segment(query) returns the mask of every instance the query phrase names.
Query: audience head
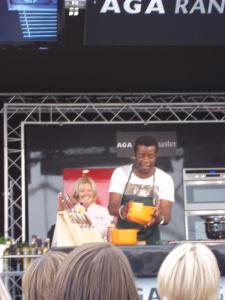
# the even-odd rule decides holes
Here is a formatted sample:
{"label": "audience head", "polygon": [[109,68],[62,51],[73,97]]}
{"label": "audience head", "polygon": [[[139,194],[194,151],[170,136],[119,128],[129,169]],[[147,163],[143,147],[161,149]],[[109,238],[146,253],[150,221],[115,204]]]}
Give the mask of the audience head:
{"label": "audience head", "polygon": [[12,299],[8,291],[1,278],[0,279],[0,300],[12,300]]}
{"label": "audience head", "polygon": [[83,176],[81,177],[75,181],[73,192],[73,197],[76,202],[78,201],[80,203],[86,207],[86,208],[92,204],[96,200],[97,196],[97,190],[96,185],[93,179],[87,176]]}
{"label": "audience head", "polygon": [[119,299],[128,300],[139,300],[139,299],[133,278],[133,274],[128,261],[126,257],[120,249],[108,243],[92,243],[88,244],[85,244],[73,250],[66,258],[57,276],[56,283],[52,299],[57,300],[108,300],[115,300]]}
{"label": "audience head", "polygon": [[194,243],[184,243],[170,252],[161,265],[158,275],[158,289],[161,299],[162,300],[217,300],[220,284],[220,273],[216,259],[214,255],[208,247],[202,244]]}
{"label": "audience head", "polygon": [[64,253],[55,251],[56,252],[49,252],[38,258],[33,261],[25,272],[23,278],[22,287],[24,295],[25,300],[49,300],[51,294],[53,289],[55,278],[59,268],[67,254]]}

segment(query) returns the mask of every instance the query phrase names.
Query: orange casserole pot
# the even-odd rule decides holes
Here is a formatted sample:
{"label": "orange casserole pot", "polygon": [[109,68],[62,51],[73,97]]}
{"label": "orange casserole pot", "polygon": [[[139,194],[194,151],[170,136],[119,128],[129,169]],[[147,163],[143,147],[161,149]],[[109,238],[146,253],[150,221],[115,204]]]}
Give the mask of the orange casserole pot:
{"label": "orange casserole pot", "polygon": [[111,242],[116,245],[135,245],[137,242],[137,234],[138,230],[134,229],[119,229],[115,228],[111,230]]}
{"label": "orange casserole pot", "polygon": [[144,203],[135,202],[131,201],[130,203],[129,201],[129,208],[128,212],[127,217],[128,220],[142,225],[145,225],[151,222],[153,215],[156,209],[156,207],[154,206],[149,206],[142,204]]}

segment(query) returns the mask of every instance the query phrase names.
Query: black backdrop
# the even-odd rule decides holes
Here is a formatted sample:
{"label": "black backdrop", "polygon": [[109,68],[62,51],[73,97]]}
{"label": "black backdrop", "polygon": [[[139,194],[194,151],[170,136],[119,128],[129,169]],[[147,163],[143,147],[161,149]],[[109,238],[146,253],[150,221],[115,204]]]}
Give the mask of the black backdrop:
{"label": "black backdrop", "polygon": [[[145,125],[141,124],[87,124],[63,125],[26,125],[25,130],[25,140],[27,175],[32,166],[41,162],[41,175],[62,175],[64,168],[83,168],[106,167],[113,167],[132,162],[131,158],[118,157],[116,149],[116,133],[121,132],[125,133],[140,132],[140,135],[144,132],[150,135],[153,131],[157,136],[157,132],[175,132],[177,136],[177,148],[173,157],[158,157],[157,165],[166,171],[172,171],[171,163],[172,159],[183,159],[182,168],[218,168],[225,167],[225,151],[224,124],[220,123],[209,124],[181,124],[177,123],[173,124],[162,123],[158,124]],[[31,156],[37,151],[37,156]],[[178,175],[182,178],[182,174]]]}
{"label": "black backdrop", "polygon": [[126,46],[105,47],[83,46],[84,14],[83,10],[78,17],[65,17],[65,46],[61,48],[56,49],[45,52],[26,50],[0,50],[0,92],[146,92],[181,92],[225,91],[225,47],[208,46],[150,47],[124,47]]}
{"label": "black backdrop", "polygon": [[[153,132],[157,138],[157,132],[171,131],[176,133],[177,139],[177,148],[173,156],[169,157],[159,157],[157,161],[157,166],[170,173],[174,180],[175,184],[175,196],[176,202],[173,208],[173,218],[171,223],[163,229],[167,236],[173,239],[184,239],[184,213],[183,178],[182,174],[183,168],[218,168],[225,167],[225,155],[224,126],[222,123],[206,124],[179,124],[181,123],[171,124],[163,123],[146,125],[140,124],[94,124],[58,125],[26,125],[25,130],[26,173],[27,201],[27,220],[29,220],[29,233],[40,231],[39,235],[43,237],[49,228],[45,228],[39,225],[38,230],[35,224],[39,224],[39,219],[45,219],[46,223],[51,223],[48,218],[54,220],[56,207],[49,208],[52,204],[62,184],[62,179],[63,169],[68,168],[91,168],[114,167],[131,162],[131,158],[118,157],[116,149],[116,133],[121,132],[130,136],[133,131],[140,134]],[[45,208],[46,219],[42,210],[37,210],[37,203]]]}

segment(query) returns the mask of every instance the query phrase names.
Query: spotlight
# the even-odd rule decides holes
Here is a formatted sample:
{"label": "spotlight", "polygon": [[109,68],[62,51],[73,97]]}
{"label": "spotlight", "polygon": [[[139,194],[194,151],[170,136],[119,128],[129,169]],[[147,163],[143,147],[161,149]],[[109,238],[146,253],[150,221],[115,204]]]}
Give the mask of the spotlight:
{"label": "spotlight", "polygon": [[68,13],[69,16],[77,16],[79,13],[79,9],[85,9],[86,7],[86,0],[64,0],[65,2],[65,8],[68,9],[69,12]]}
{"label": "spotlight", "polygon": [[73,0],[69,2],[71,2],[71,3],[69,7],[69,16],[77,16],[79,13],[79,1],[77,0]]}

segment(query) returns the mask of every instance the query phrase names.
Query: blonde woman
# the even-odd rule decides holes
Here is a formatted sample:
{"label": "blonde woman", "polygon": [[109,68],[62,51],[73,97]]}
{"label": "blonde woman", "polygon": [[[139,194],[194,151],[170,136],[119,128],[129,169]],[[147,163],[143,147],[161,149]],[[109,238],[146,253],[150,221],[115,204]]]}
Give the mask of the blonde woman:
{"label": "blonde woman", "polygon": [[22,288],[25,300],[49,300],[50,297],[53,290],[56,275],[67,254],[60,252],[54,251],[56,252],[49,252],[39,258],[38,258],[33,261],[25,272],[23,276],[22,284]]}
{"label": "blonde woman", "polygon": [[78,247],[69,254],[65,260],[57,276],[54,290],[51,300],[133,300],[140,300],[134,283],[133,274],[126,256],[123,253],[120,249],[107,243],[90,243]]}
{"label": "blonde woman", "polygon": [[216,259],[211,250],[205,245],[198,243],[184,243],[170,252],[163,262],[158,273],[158,279],[157,283],[160,296],[162,300],[217,300],[220,286],[220,273]]}
{"label": "blonde woman", "polygon": [[[82,176],[75,181],[72,196],[68,203],[68,200],[66,205],[72,208],[78,204],[82,205],[85,209],[88,217],[92,224],[101,235],[106,240],[107,230],[108,226],[112,223],[113,218],[109,213],[107,208],[96,203],[97,195],[97,190],[96,185],[93,179],[87,176]],[[63,209],[65,199],[63,199],[60,193],[59,207]]]}

